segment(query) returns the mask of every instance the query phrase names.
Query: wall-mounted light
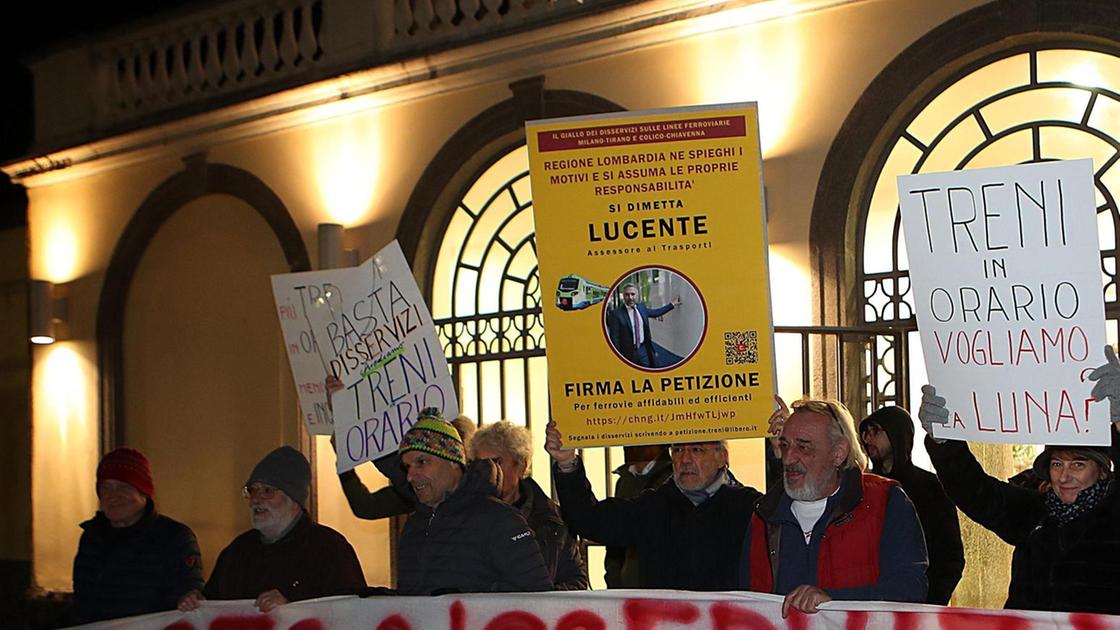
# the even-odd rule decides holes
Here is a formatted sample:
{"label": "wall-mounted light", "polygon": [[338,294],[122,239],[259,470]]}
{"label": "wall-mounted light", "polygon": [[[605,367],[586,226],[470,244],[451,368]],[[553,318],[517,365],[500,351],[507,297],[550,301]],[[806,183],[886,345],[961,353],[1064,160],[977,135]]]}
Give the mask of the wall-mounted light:
{"label": "wall-mounted light", "polygon": [[55,285],[48,281],[32,279],[29,283],[29,340],[36,344],[50,344],[57,340],[66,338],[68,331],[68,299],[64,285]]}
{"label": "wall-mounted light", "polygon": [[322,270],[356,266],[359,261],[359,254],[357,249],[345,249],[343,244],[345,229],[341,224],[333,223],[320,223],[318,227],[318,268]]}

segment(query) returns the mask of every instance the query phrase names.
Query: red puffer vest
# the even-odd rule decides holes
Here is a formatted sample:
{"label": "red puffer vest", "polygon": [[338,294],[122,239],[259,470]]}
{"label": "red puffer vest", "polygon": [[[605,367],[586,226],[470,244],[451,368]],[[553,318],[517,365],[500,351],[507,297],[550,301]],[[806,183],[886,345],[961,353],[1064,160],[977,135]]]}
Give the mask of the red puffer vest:
{"label": "red puffer vest", "polygon": [[[821,543],[817,566],[817,586],[823,589],[856,587],[876,583],[879,576],[879,544],[890,490],[898,482],[870,473],[860,473],[861,489],[853,483],[835,505]],[[752,518],[750,562],[750,589],[759,592],[773,592],[779,561],[780,524],[766,522],[757,512]],[[760,504],[760,512],[766,509]],[[771,509],[776,508],[776,500]]]}

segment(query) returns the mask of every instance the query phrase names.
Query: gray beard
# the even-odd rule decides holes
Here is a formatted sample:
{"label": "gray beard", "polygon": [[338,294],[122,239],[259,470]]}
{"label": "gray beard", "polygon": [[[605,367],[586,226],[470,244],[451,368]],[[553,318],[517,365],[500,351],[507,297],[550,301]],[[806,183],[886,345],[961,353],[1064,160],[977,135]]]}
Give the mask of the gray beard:
{"label": "gray beard", "polygon": [[788,486],[783,475],[783,484],[786,494],[796,501],[815,501],[824,498],[822,490],[823,483],[819,483],[806,476],[801,486],[795,489]]}

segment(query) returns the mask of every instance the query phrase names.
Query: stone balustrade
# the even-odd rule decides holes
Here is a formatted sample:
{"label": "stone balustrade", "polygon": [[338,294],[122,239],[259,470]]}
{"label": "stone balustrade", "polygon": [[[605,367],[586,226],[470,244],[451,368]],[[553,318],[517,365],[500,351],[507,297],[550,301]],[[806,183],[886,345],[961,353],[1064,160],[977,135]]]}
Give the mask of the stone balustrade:
{"label": "stone balustrade", "polygon": [[339,75],[432,54],[584,16],[617,6],[642,4],[643,0],[231,0],[193,11],[182,12],[90,42],[84,42],[50,52],[31,64],[35,87],[36,132],[32,153],[43,153],[172,120]]}
{"label": "stone balustrade", "polygon": [[144,33],[135,38],[114,41],[95,49],[93,55],[94,73],[103,80],[103,89],[96,92],[95,105],[103,118],[119,119],[239,90],[303,72],[317,64],[323,56],[322,35],[324,0],[284,0],[259,3],[234,9],[224,14],[176,25],[163,32]]}

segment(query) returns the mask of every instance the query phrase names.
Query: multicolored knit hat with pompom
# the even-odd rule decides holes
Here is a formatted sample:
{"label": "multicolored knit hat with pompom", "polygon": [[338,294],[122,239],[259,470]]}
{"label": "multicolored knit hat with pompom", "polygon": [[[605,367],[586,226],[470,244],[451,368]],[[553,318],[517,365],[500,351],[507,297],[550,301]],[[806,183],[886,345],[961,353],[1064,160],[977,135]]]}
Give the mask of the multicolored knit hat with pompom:
{"label": "multicolored knit hat with pompom", "polygon": [[443,419],[439,409],[432,407],[421,410],[415,424],[405,433],[400,442],[398,452],[401,456],[410,451],[421,451],[464,466],[466,462],[465,447],[456,428]]}

